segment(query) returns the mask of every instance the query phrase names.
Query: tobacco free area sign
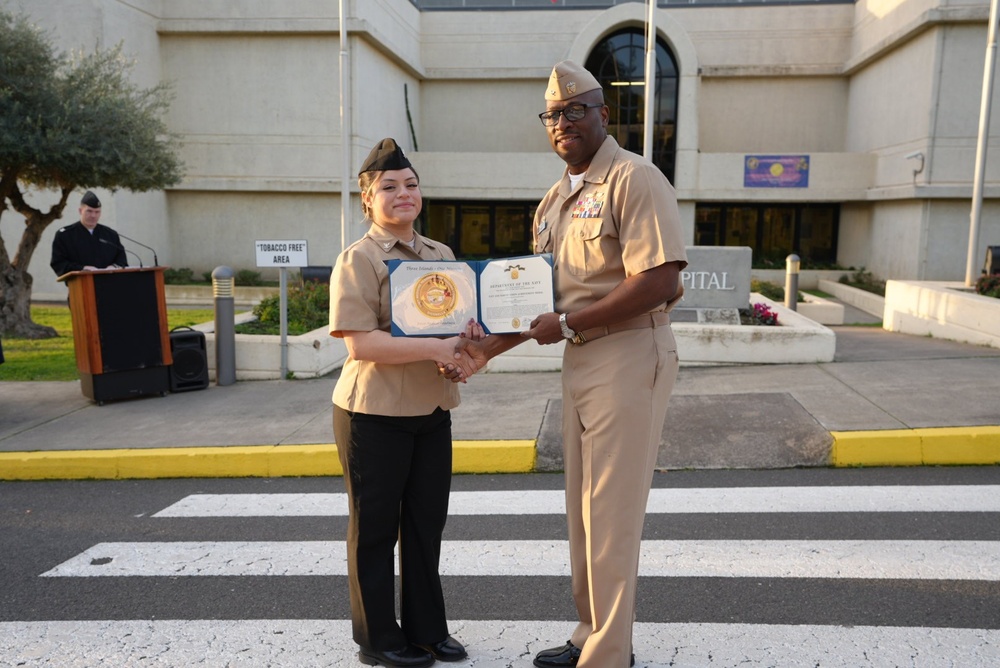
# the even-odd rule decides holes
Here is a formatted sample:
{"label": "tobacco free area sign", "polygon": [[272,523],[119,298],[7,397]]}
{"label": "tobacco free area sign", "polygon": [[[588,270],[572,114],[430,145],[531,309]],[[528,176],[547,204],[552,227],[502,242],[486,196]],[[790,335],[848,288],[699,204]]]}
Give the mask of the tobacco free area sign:
{"label": "tobacco free area sign", "polygon": [[257,240],[255,243],[257,267],[301,267],[308,266],[307,253],[307,240]]}

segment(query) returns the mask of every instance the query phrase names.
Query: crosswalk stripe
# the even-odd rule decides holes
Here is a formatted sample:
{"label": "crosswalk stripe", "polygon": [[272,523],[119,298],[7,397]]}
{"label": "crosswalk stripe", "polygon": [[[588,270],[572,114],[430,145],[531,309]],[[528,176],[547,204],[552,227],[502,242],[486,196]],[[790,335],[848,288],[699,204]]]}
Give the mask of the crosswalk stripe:
{"label": "crosswalk stripe", "polygon": [[[690,540],[644,540],[638,569],[641,576],[664,577],[933,579],[1000,581],[1000,541],[846,540],[842,541]],[[337,541],[235,541],[227,542],[140,542],[100,543],[41,575],[48,577],[177,576],[325,576],[346,574],[345,543]],[[566,541],[445,541],[442,551],[441,573],[446,576],[569,576],[568,551]]]}
{"label": "crosswalk stripe", "polygon": [[[933,486],[761,487],[739,488],[659,488],[651,490],[646,512],[653,514],[696,513],[965,512],[1000,512],[1000,485],[962,486]],[[314,493],[308,494],[193,494],[153,515],[158,517],[340,516],[348,514],[347,496],[342,493]],[[518,515],[561,514],[565,512],[564,495],[561,490],[536,490],[532,491],[452,491],[449,511],[451,515]]]}
{"label": "crosswalk stripe", "polygon": [[[0,622],[0,654],[9,665],[26,667],[84,665],[91,667],[141,665],[145,668],[192,665],[209,666],[256,666],[337,667],[358,665],[349,620],[105,620],[99,621]],[[847,668],[918,665],[923,668],[1000,665],[1000,630],[906,627],[661,623],[638,623],[634,627],[633,646],[638,666],[761,666]],[[465,643],[471,655],[466,664],[481,668],[508,668],[513,665],[527,665],[534,654],[544,648],[561,644],[573,629],[570,622],[535,621],[454,620],[449,622],[451,633]]]}

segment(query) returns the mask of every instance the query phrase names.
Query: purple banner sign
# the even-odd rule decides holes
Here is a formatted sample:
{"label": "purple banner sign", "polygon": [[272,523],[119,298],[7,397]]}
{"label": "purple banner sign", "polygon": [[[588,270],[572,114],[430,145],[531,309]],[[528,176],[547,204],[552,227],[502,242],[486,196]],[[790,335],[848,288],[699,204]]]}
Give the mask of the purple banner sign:
{"label": "purple banner sign", "polygon": [[769,188],[808,188],[809,174],[809,155],[785,156],[763,155],[746,155],[744,165],[744,187]]}

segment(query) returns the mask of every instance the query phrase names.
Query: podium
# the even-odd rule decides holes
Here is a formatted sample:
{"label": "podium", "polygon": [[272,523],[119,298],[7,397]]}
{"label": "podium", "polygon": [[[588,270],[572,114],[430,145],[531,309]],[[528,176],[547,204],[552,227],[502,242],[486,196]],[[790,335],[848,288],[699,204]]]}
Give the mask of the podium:
{"label": "podium", "polygon": [[68,286],[76,358],[83,394],[100,405],[106,401],[150,395],[165,396],[169,388],[169,373],[172,362],[164,292],[164,267],[70,272],[58,278]]}

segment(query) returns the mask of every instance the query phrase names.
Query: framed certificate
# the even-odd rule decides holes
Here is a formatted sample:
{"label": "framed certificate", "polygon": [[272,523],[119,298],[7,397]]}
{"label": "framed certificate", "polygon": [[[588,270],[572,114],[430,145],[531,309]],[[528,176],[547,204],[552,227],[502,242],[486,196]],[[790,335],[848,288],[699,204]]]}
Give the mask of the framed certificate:
{"label": "framed certificate", "polygon": [[551,255],[536,255],[481,261],[421,261],[389,260],[392,334],[398,336],[446,336],[460,333],[470,319],[479,321],[487,333],[513,333],[527,330],[535,316],[554,310],[553,276]]}

